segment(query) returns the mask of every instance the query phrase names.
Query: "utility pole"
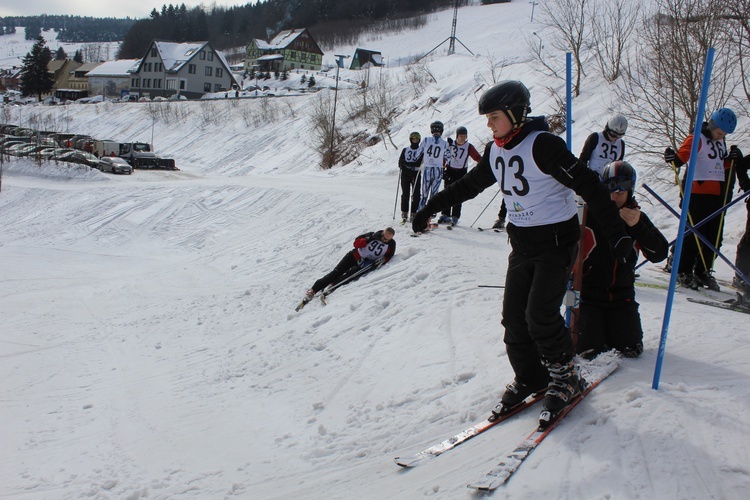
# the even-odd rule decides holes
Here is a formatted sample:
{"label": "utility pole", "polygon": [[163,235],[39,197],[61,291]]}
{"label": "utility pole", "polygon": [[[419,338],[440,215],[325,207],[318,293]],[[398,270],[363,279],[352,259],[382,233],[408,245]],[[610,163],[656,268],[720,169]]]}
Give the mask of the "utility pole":
{"label": "utility pole", "polygon": [[454,35],[456,35],[457,18],[459,2],[456,0],[454,7],[454,12],[452,24],[452,28],[451,35],[442,42],[414,62],[417,62],[424,58],[433,52],[447,41],[449,41],[449,45],[448,54],[451,55],[455,53],[455,42],[457,41],[472,55],[476,55]]}
{"label": "utility pole", "polygon": [[335,120],[337,104],[337,99],[339,76],[339,70],[343,65],[343,60],[349,57],[348,55],[335,55],[337,67],[336,70],[336,75],[334,103],[330,136],[329,161],[329,168],[333,167],[335,163],[334,152],[335,124]]}

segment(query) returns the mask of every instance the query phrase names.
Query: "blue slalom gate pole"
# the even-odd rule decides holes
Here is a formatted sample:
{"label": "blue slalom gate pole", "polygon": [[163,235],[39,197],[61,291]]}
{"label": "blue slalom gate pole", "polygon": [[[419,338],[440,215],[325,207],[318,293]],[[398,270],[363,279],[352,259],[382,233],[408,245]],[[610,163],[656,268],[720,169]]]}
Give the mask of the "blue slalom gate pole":
{"label": "blue slalom gate pole", "polygon": [[673,306],[675,289],[688,215],[697,154],[700,141],[695,139],[700,138],[702,121],[705,114],[706,103],[715,50],[711,46],[707,51],[698,109],[693,135],[694,139],[692,145],[686,173],[684,194],[676,244],[675,249],[663,322],[659,347],[652,385],[653,390],[658,389],[664,358],[672,307]]}
{"label": "blue slalom gate pole", "polygon": [[566,130],[566,142],[569,150],[572,151],[572,55],[569,51],[566,55]]}

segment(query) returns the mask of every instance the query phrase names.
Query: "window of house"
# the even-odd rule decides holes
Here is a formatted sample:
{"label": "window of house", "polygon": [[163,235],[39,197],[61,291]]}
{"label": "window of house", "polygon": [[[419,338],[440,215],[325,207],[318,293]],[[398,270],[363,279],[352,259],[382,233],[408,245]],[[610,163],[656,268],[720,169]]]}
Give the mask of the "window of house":
{"label": "window of house", "polygon": [[290,58],[293,59],[297,59],[297,52],[295,51],[291,51],[290,54]]}
{"label": "window of house", "polygon": [[212,76],[212,74],[213,68],[209,66],[208,65],[205,69],[205,76]]}
{"label": "window of house", "polygon": [[307,57],[307,53],[303,52],[302,51],[300,59],[303,61],[306,61]]}
{"label": "window of house", "polygon": [[140,86],[140,79],[138,78],[133,78],[131,81],[131,87],[136,87],[136,88]]}
{"label": "window of house", "polygon": [[205,82],[204,85],[204,92],[211,92],[211,83],[209,82]]}
{"label": "window of house", "polygon": [[223,68],[219,68],[221,67],[217,68],[216,67],[216,71],[215,76],[220,78],[223,77]]}
{"label": "window of house", "polygon": [[180,81],[180,90],[185,90],[186,88],[186,80],[182,79]]}
{"label": "window of house", "polygon": [[206,59],[206,55],[205,51],[201,51],[200,54],[200,60],[204,60]]}
{"label": "window of house", "polygon": [[150,88],[151,86],[151,79],[147,78],[144,78],[143,81],[143,87],[146,88]]}
{"label": "window of house", "polygon": [[213,52],[209,52],[207,53],[208,61],[213,61],[213,54],[214,56]]}
{"label": "window of house", "polygon": [[158,51],[156,47],[152,47],[151,50],[151,57],[157,57],[158,55]]}
{"label": "window of house", "polygon": [[218,92],[221,91],[221,87],[222,88],[220,83],[215,83],[214,86],[214,92]]}
{"label": "window of house", "polygon": [[174,90],[176,87],[176,80],[174,79],[167,79],[166,82],[166,89],[170,90]]}
{"label": "window of house", "polygon": [[154,82],[154,88],[162,88],[162,79],[155,79]]}
{"label": "window of house", "polygon": [[188,67],[188,73],[191,74],[195,74],[196,72],[196,65],[194,64],[189,64]]}

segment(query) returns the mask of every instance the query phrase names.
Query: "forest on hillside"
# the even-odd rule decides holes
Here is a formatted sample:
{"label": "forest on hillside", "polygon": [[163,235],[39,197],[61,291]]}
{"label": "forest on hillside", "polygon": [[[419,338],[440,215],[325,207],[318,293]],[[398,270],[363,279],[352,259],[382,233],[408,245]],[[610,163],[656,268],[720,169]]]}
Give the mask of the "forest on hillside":
{"label": "forest on hillside", "polygon": [[136,20],[128,18],[123,19],[111,18],[100,18],[65,15],[44,15],[32,16],[6,17],[0,18],[0,35],[14,33],[17,27],[23,27],[25,31],[25,39],[30,40],[36,40],[42,31],[55,30],[59,32],[58,40],[62,42],[78,43],[122,41]]}
{"label": "forest on hillside", "polygon": [[[183,5],[163,5],[160,10],[153,9],[147,19],[137,20],[124,38],[118,58],[140,58],[153,38],[178,42],[191,41],[208,41],[217,49],[224,50],[234,47],[244,47],[253,39],[269,39],[282,30],[296,28],[308,28],[318,43],[323,47],[353,39],[365,28],[377,23],[381,29],[391,30],[406,29],[424,24],[427,20],[421,15],[456,5],[456,0],[264,0],[257,3],[231,7],[212,5],[207,9],[201,6],[188,9]],[[458,0],[459,6],[467,4],[469,0]]]}

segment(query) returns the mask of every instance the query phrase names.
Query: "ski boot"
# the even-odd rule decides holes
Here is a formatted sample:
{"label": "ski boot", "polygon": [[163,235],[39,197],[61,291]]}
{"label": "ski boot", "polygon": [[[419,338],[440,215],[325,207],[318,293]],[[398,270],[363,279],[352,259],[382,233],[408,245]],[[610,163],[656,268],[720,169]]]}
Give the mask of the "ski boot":
{"label": "ski boot", "polygon": [[562,410],[572,402],[576,397],[580,395],[584,387],[585,382],[580,376],[579,370],[572,357],[568,361],[555,363],[545,362],[551,378],[551,382],[544,399],[543,404],[543,409],[540,415],[539,422],[540,429],[545,429],[557,419]]}
{"label": "ski boot", "polygon": [[407,212],[401,212],[401,218],[402,216],[401,225],[405,225],[407,222]]}
{"label": "ski boot", "polygon": [[699,285],[695,277],[692,273],[679,273],[677,280],[680,285],[685,288],[689,288],[694,290],[698,290]]}
{"label": "ski boot", "polygon": [[451,221],[451,217],[446,215],[441,215],[438,220],[439,225],[440,224],[445,223],[450,223]]}
{"label": "ski boot", "polygon": [[713,291],[720,291],[720,288],[718,284],[712,274],[712,270],[704,272],[699,272],[695,274],[695,278],[698,285],[705,287]]}
{"label": "ski boot", "polygon": [[314,296],[315,296],[316,292],[311,289],[306,292],[304,297],[300,303],[295,309],[297,312],[301,310],[305,305],[311,301]]}
{"label": "ski boot", "polygon": [[536,388],[531,388],[515,379],[514,381],[507,385],[501,400],[493,409],[489,420],[492,421],[509,413],[518,406],[522,404],[529,396],[535,395],[539,395],[548,389],[547,384]]}

